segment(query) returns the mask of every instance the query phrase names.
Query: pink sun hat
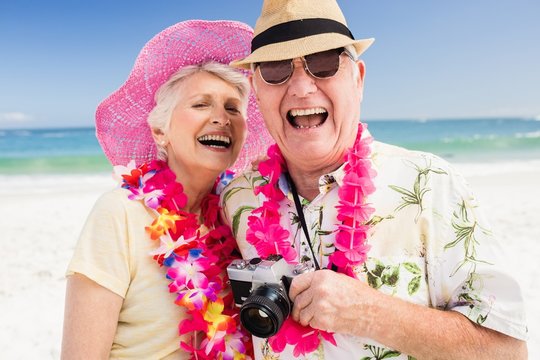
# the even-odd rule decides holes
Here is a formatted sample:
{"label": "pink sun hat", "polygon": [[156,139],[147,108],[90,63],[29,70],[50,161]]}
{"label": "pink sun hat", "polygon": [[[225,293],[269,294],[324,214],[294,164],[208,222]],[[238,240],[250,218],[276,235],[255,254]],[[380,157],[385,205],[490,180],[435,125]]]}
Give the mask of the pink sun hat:
{"label": "pink sun hat", "polygon": [[[155,105],[155,94],[161,85],[167,81],[169,77],[184,66],[213,61],[228,65],[232,61],[249,55],[253,31],[247,24],[234,21],[215,21],[191,20],[178,23],[167,28],[148,41],[139,53],[129,77],[123,85],[98,105],[96,112],[96,136],[106,156],[113,165],[127,165],[132,159],[138,165],[157,158],[157,150],[147,121],[148,115]],[[237,172],[245,170],[256,157],[265,153],[266,149],[273,141],[265,127],[263,119],[258,109],[254,95],[250,93],[247,113],[247,122],[248,136],[236,162],[231,169]]]}

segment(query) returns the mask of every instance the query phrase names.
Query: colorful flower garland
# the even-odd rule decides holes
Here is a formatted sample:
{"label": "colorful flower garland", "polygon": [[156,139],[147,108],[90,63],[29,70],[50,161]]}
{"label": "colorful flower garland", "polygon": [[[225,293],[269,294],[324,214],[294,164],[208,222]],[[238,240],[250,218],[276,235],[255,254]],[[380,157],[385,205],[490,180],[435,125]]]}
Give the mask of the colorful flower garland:
{"label": "colorful flower garland", "polygon": [[[360,123],[357,137],[353,146],[345,155],[345,162],[343,183],[338,192],[339,202],[336,207],[338,212],[337,217],[338,221],[334,245],[336,250],[329,258],[329,267],[337,268],[339,272],[355,278],[354,269],[365,261],[370,247],[366,242],[369,226],[366,224],[374,210],[365,200],[375,189],[372,179],[376,174],[369,159],[371,136],[361,137],[366,126]],[[286,197],[278,186],[280,176],[286,169],[285,162],[276,144],[267,149],[268,159],[260,163],[258,167],[259,172],[267,181],[254,189],[256,195],[263,194],[266,199],[248,218],[248,229],[246,233],[246,240],[255,247],[259,256],[264,258],[278,253],[289,263],[296,263],[299,257],[290,240],[289,232],[280,225],[279,202]],[[289,317],[284,323],[280,331],[268,340],[274,352],[282,352],[287,344],[294,346],[294,356],[297,357],[315,351],[320,346],[321,337],[336,346],[333,334],[325,331],[303,326],[295,322]]]}
{"label": "colorful flower garland", "polygon": [[[130,191],[129,199],[142,202],[155,211],[157,218],[146,229],[152,240],[160,240],[160,246],[150,254],[160,265],[168,268],[166,274],[167,278],[171,280],[168,291],[178,294],[175,303],[185,308],[189,317],[179,323],[179,335],[192,333],[187,342],[181,342],[180,347],[192,354],[192,359],[217,359],[230,360],[251,359],[252,347],[249,335],[243,330],[238,321],[238,312],[234,307],[232,296],[229,290],[226,296],[221,295],[226,286],[227,279],[225,269],[232,260],[236,244],[229,228],[219,221],[219,196],[214,193],[209,194],[201,204],[201,216],[208,231],[202,231],[196,214],[186,212],[181,210],[187,203],[187,198],[180,183],[176,182],[176,175],[163,161],[154,161],[136,168],[133,161],[127,166],[115,166],[115,173],[121,181],[122,187]],[[214,190],[223,186],[227,179],[221,177],[216,182]],[[202,333],[206,336],[199,346],[196,345],[197,333]],[[231,174],[226,172],[225,177],[230,178]]]}

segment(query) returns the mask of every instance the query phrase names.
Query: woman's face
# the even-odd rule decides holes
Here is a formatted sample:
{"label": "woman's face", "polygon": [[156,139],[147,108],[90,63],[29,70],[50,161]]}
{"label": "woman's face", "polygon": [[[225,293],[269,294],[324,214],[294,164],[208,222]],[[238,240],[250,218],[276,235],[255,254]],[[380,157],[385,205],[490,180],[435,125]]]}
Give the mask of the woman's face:
{"label": "woman's face", "polygon": [[171,118],[167,139],[168,164],[176,174],[185,173],[199,175],[208,174],[215,176],[227,168],[233,165],[243,146],[247,133],[245,116],[246,101],[241,97],[236,87],[214,75],[206,72],[198,72],[185,79],[178,86],[178,101]]}

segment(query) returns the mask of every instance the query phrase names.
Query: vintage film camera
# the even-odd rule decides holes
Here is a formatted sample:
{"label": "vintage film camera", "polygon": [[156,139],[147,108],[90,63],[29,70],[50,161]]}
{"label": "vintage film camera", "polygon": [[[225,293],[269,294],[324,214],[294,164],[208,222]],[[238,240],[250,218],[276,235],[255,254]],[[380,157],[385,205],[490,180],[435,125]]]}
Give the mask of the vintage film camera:
{"label": "vintage film camera", "polygon": [[288,296],[289,286],[294,276],[314,269],[309,262],[295,265],[289,264],[280,256],[272,256],[266,259],[256,258],[248,260],[234,260],[227,268],[236,306],[240,306],[240,318],[243,326],[256,337],[267,338],[276,334],[291,312],[293,305]]}

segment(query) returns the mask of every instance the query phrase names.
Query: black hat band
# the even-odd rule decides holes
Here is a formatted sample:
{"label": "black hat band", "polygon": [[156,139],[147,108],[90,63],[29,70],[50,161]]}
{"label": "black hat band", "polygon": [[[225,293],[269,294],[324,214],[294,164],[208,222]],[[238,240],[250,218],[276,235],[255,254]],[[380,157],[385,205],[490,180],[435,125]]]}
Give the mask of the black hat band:
{"label": "black hat band", "polygon": [[322,18],[311,18],[307,19],[296,20],[275,25],[266,30],[254,37],[251,43],[251,52],[253,52],[259,48],[271,44],[293,40],[309,36],[330,33],[336,33],[344,35],[354,40],[354,37],[348,27],[338,21]]}

